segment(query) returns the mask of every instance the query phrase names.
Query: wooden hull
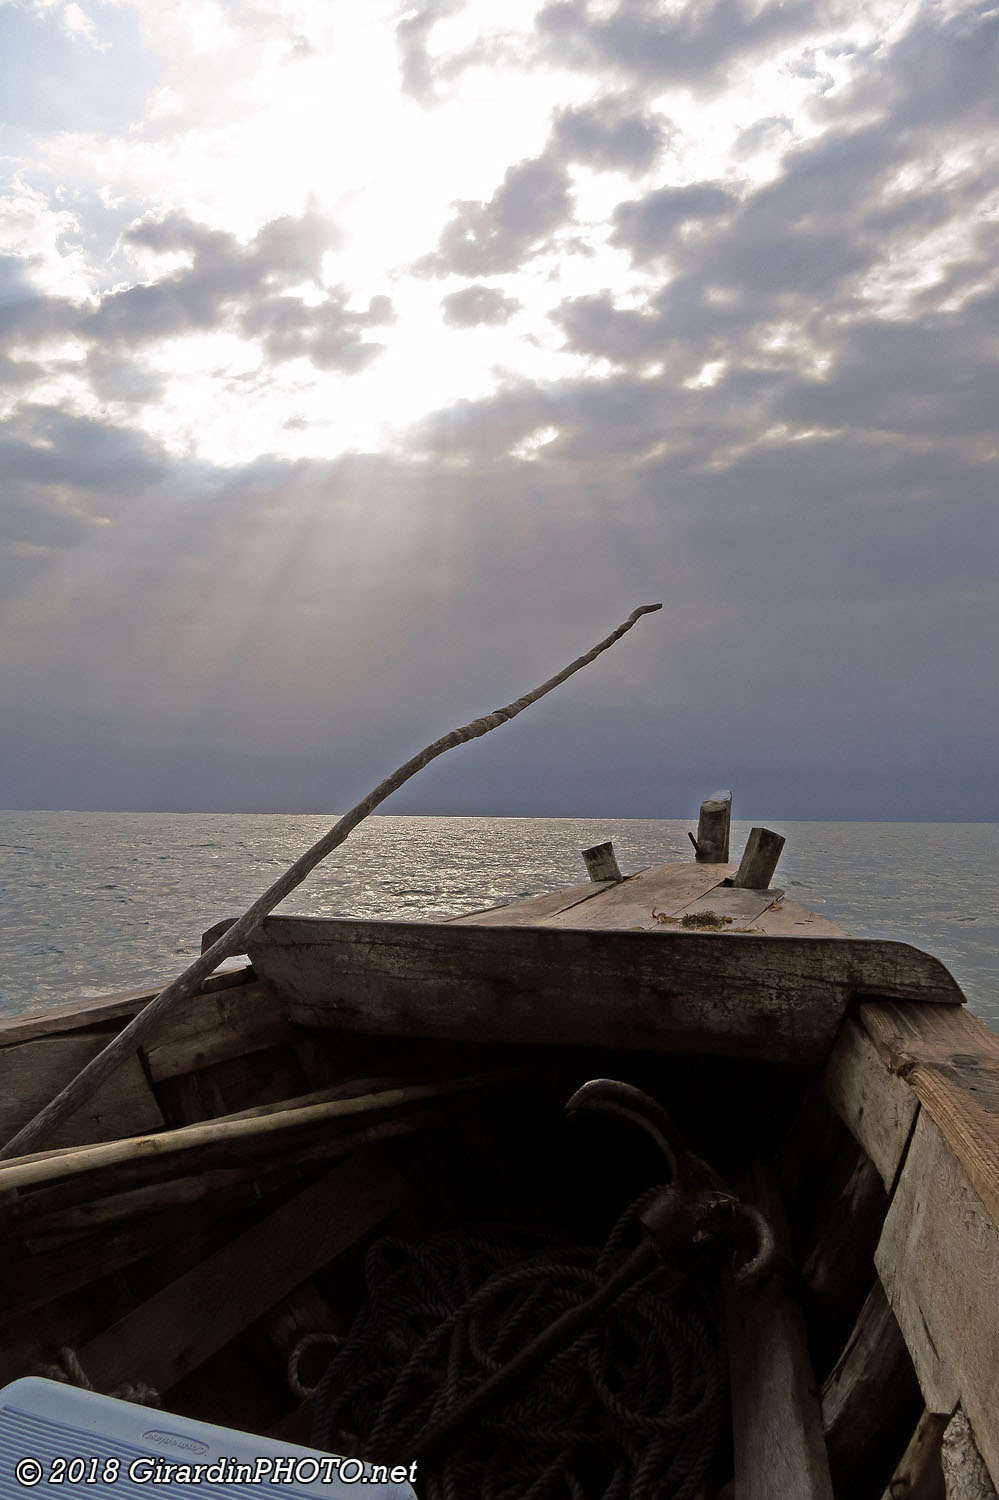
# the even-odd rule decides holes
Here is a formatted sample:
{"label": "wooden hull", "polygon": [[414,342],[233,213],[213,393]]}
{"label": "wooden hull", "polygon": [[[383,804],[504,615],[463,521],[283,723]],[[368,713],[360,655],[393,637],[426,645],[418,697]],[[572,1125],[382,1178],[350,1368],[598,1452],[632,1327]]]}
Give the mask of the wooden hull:
{"label": "wooden hull", "polygon": [[[167,1411],[307,1442],[307,1403],[287,1389],[283,1368],[305,1334],[346,1332],[353,1314],[360,1255],[386,1229],[419,1242],[454,1217],[511,1211],[600,1235],[629,1197],[657,1180],[656,1157],[614,1136],[572,1138],[558,1128],[564,1100],[588,1077],[624,1078],[667,1105],[687,1143],[772,1222],[796,1270],[727,1305],[732,1381],[731,1430],[701,1493],[750,1500],[943,1497],[942,1432],[960,1406],[988,1471],[999,1477],[999,1041],[963,1007],[957,985],[937,962],[902,944],[855,942],[764,893],[732,892],[705,866],[668,867],[622,884],[603,882],[439,926],[268,919],[250,949],[255,967],[216,977],[182,1014],[168,1020],[42,1152],[0,1164],[0,1382],[37,1371],[69,1347],[97,1390],[155,1386]],[[0,1023],[0,1124],[8,1137],[148,998],[138,993]],[[730,931],[673,930],[685,912],[706,902]]]}

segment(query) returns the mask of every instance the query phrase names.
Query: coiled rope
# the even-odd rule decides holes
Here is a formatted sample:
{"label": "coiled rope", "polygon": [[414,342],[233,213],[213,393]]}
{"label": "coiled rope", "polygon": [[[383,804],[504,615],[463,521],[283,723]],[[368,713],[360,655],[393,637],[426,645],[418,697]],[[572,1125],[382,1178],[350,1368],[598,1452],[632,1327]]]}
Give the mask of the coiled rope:
{"label": "coiled rope", "polygon": [[[724,1397],[724,1364],[718,1291],[658,1270],[621,1296],[575,1343],[525,1380],[505,1404],[460,1438],[446,1457],[419,1464],[420,1491],[429,1500],[692,1500],[707,1474],[718,1441]],[[495,1226],[442,1234],[420,1248],[386,1237],[373,1244],[365,1263],[366,1302],[316,1390],[312,1442],[319,1449],[381,1462],[403,1462],[414,1440],[567,1309],[588,1299],[641,1235],[637,1217],[654,1194],[645,1194],[624,1213],[602,1249],[546,1240],[529,1230]]]}
{"label": "coiled rope", "polygon": [[[35,1369],[34,1374],[51,1380],[73,1385],[81,1389],[92,1391],[96,1389],[83,1367],[75,1350],[67,1345],[58,1349],[58,1363],[41,1363]],[[126,1381],[107,1394],[118,1399],[133,1403],[156,1407],[161,1406],[161,1396],[155,1388],[143,1382],[133,1384]]]}

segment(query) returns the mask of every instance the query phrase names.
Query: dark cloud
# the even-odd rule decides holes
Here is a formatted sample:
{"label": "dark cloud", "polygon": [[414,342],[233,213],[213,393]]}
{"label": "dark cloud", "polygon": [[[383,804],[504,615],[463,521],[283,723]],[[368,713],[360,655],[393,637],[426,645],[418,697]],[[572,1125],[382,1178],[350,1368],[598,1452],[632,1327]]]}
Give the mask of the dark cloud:
{"label": "dark cloud", "polygon": [[366,337],[367,330],[393,321],[392,301],[384,295],[371,298],[365,309],[352,309],[346,289],[334,286],[319,302],[293,294],[302,282],[319,282],[324,253],[338,241],[332,224],[310,211],[298,217],[285,216],[266,223],[248,243],[177,213],[139,221],[121,236],[126,245],[162,255],[185,255],[189,264],[151,280],[108,291],[91,306],[35,292],[30,283],[31,261],[6,256],[0,266],[0,337],[10,344],[24,344],[58,335],[76,335],[89,345],[87,365],[99,397],[138,403],[154,399],[160,386],[127,355],[161,339],[226,328],[260,340],[269,359],[309,358],[318,368],[354,372],[379,355],[382,346]]}
{"label": "dark cloud", "polygon": [[69,331],[78,317],[78,306],[67,299],[38,292],[32,282],[32,273],[38,266],[38,257],[28,256],[4,255],[0,257],[0,341],[8,347],[33,342]]}
{"label": "dark cloud", "polygon": [[257,300],[240,318],[240,331],[260,340],[269,358],[277,362],[305,356],[318,368],[339,370],[348,373],[361,369],[380,354],[382,346],[361,337],[365,329],[391,322],[394,316],[390,299],[383,296],[372,298],[365,311],[351,311],[347,294],[342,288],[327,295],[325,301],[315,306],[290,296],[274,296]]}
{"label": "dark cloud", "polygon": [[585,70],[612,69],[658,89],[671,84],[704,85],[719,81],[730,64],[787,43],[835,20],[838,6],[818,14],[809,0],[781,0],[761,7],[744,0],[690,0],[682,8],[665,13],[651,0],[621,0],[611,12],[592,10],[588,0],[556,0],[540,9],[535,24],[549,59]]}
{"label": "dark cloud", "polygon": [[[612,808],[622,815],[674,814],[685,783],[694,806],[710,777],[749,790],[766,770],[777,793],[786,774],[801,816],[857,816],[854,793],[876,767],[895,778],[891,804],[863,803],[866,815],[951,816],[945,792],[984,767],[982,745],[994,714],[989,657],[998,619],[992,571],[999,526],[992,470],[954,449],[926,455],[886,434],[852,432],[779,445],[755,442],[753,413],[712,420],[693,454],[670,452],[672,389],[624,377],[569,389],[526,386],[464,409],[463,469],[442,442],[417,465],[385,456],[325,463],[258,462],[235,471],[170,476],[165,505],[153,506],[157,473],[127,475],[141,484],[143,545],[133,561],[128,526],[108,526],[78,541],[112,578],[63,604],[55,583],[41,621],[6,657],[25,672],[7,683],[1,745],[9,798],[140,806],[325,807],[347,805],[420,744],[544,678],[645,599],[665,598],[664,615],[515,730],[457,757],[389,810],[597,813],[609,763],[624,768],[629,793]],[[507,456],[509,444],[543,422],[558,425],[566,439],[555,459],[525,464]],[[40,787],[30,747],[43,741],[57,772]],[[739,431],[743,450],[710,449],[707,434]],[[330,590],[330,559],[351,558]],[[995,780],[977,778],[978,795],[999,796]],[[657,429],[668,451],[651,451]],[[917,800],[935,783],[934,803]]]}
{"label": "dark cloud", "polygon": [[627,95],[605,96],[589,105],[565,108],[556,114],[549,148],[562,159],[582,161],[594,168],[644,173],[654,164],[673,132],[670,122],[634,108],[634,101]]}
{"label": "dark cloud", "polygon": [[620,203],[613,213],[614,229],[610,237],[612,243],[629,249],[635,263],[642,263],[670,254],[674,248],[677,231],[692,223],[703,224],[732,213],[738,201],[730,190],[716,183],[700,182],[681,187],[660,188],[639,200]]}
{"label": "dark cloud", "polygon": [[121,354],[106,350],[93,344],[86,355],[86,370],[91,390],[103,402],[121,402],[129,405],[140,406],[157,401],[166,391],[166,382],[162,376]]}
{"label": "dark cloud", "polygon": [[443,298],[440,305],[444,322],[454,327],[470,327],[480,325],[495,325],[507,322],[517,311],[521,305],[517,299],[507,296],[498,288],[479,283],[475,283]]}
{"label": "dark cloud", "polygon": [[989,4],[971,3],[945,15],[942,7],[928,5],[918,8],[909,27],[890,47],[879,48],[872,56],[870,66],[860,70],[853,85],[825,101],[825,109],[831,117],[853,116],[864,111],[875,111],[894,135],[913,137],[932,130],[937,143],[957,128],[965,132],[994,127],[999,120],[999,90],[994,86],[999,59],[999,13]]}
{"label": "dark cloud", "polygon": [[25,586],[37,572],[92,539],[94,533],[125,513],[131,506],[146,503],[161,491],[174,469],[173,462],[154,442],[133,431],[70,414],[50,406],[25,404],[6,420],[0,433],[0,471],[5,476],[0,492],[0,598],[8,598]]}
{"label": "dark cloud", "polygon": [[440,236],[437,252],[421,261],[415,269],[427,275],[459,274],[473,277],[514,271],[523,263],[549,246],[558,229],[571,219],[573,204],[566,170],[547,154],[512,165],[488,203],[462,200],[454,205],[455,212]]}
{"label": "dark cloud", "polygon": [[[247,245],[228,232],[211,229],[180,214],[146,220],[130,228],[123,237],[128,244],[162,254],[182,253],[190,257],[190,265],[149,283],[107,293],[93,313],[81,323],[83,334],[102,341],[136,343],[220,326],[241,311],[251,311],[255,302],[319,276],[323,253],[336,241],[332,226],[316,214],[308,213],[298,218],[283,217],[264,225]],[[307,315],[307,305],[291,298]]]}

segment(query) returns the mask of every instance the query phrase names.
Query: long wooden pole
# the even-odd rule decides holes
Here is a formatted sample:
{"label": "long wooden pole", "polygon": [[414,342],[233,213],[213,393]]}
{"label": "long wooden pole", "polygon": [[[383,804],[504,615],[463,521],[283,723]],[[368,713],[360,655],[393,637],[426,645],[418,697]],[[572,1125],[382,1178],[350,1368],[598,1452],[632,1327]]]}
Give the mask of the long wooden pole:
{"label": "long wooden pole", "polygon": [[78,1109],[136,1048],[167,1012],[194,993],[224,958],[243,952],[250,933],[379,804],[425,766],[451,748],[485,734],[523,711],[591,662],[630,630],[642,615],[662,609],[661,603],[638,607],[620,626],[594,647],[537,688],[507,706],[467,724],[434,741],[380,783],[272,884],[222,936],[160,993],[37,1114],[0,1149],[0,1161],[29,1153],[43,1136]]}

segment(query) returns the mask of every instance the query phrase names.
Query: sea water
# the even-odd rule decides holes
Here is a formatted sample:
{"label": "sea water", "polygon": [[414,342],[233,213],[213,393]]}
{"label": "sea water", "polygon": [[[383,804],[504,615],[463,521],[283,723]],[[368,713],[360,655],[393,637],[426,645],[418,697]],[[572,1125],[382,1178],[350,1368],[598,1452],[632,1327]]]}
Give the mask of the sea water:
{"label": "sea water", "polygon": [[[199,953],[201,932],[220,918],[239,914],[335,821],[337,815],[0,812],[0,1012],[13,1013],[163,982],[179,973]],[[691,856],[688,820],[377,816],[368,819],[279,908],[300,914],[395,919],[437,919],[586,880],[580,850],[611,838],[623,873]],[[773,882],[793,900],[841,924],[855,936],[903,940],[938,956],[961,984],[973,1010],[999,1032],[999,824],[791,822],[771,824],[787,841]],[[751,825],[733,822],[731,848],[738,859]]]}

